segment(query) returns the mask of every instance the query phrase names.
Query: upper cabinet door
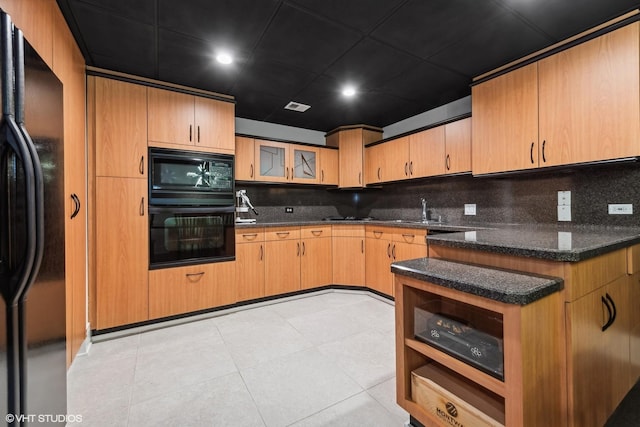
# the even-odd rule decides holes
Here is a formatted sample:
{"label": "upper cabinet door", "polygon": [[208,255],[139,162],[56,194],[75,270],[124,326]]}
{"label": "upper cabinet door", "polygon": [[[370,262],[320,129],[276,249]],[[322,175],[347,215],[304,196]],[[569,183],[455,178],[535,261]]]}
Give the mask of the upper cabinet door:
{"label": "upper cabinet door", "polygon": [[429,176],[441,175],[445,173],[445,135],[444,126],[439,126],[413,134],[409,136],[409,142],[410,162],[409,167],[412,178],[417,178]]}
{"label": "upper cabinet door", "polygon": [[203,147],[215,149],[219,149],[222,151],[234,151],[235,147],[235,106],[232,102],[227,102],[201,97],[195,97],[195,135],[194,139],[196,147]]}
{"label": "upper cabinet door", "polygon": [[286,182],[290,180],[291,173],[288,162],[288,154],[289,150],[288,144],[277,142],[260,140],[255,139],[255,158],[258,165],[256,172],[256,180],[260,181],[281,182]]}
{"label": "upper cabinet door", "polygon": [[319,182],[320,178],[319,169],[319,148],[311,147],[290,145],[290,157],[291,161],[290,168],[292,173],[291,176],[291,181],[293,182],[314,184]]}
{"label": "upper cabinet door", "polygon": [[479,174],[526,169],[538,167],[538,78],[537,63],[533,63],[472,87],[472,108],[473,114],[472,129],[473,141],[472,160],[473,174]]}
{"label": "upper cabinet door", "polygon": [[[640,36],[639,31],[640,23],[636,22],[539,61],[540,137],[540,166],[546,166],[602,160],[640,155],[640,70]],[[475,126],[479,119],[474,121],[474,155],[476,141]]]}
{"label": "upper cabinet door", "polygon": [[467,172],[471,171],[471,117],[465,119],[449,123],[444,126],[445,134],[445,158],[444,165],[446,170],[445,173],[449,174]]}
{"label": "upper cabinet door", "polygon": [[127,177],[146,177],[147,131],[147,108],[146,87],[109,79],[94,77],[89,77],[89,86],[90,108],[94,108],[94,114],[90,115],[90,121],[93,125],[95,134],[96,176]]}
{"label": "upper cabinet door", "polygon": [[327,148],[320,148],[319,154],[320,158],[320,184],[331,185],[338,185],[339,181],[339,169],[338,150]]}
{"label": "upper cabinet door", "polygon": [[243,181],[255,181],[255,154],[254,139],[246,137],[236,136],[235,141],[236,158],[235,165],[235,179]]}
{"label": "upper cabinet door", "polygon": [[148,139],[155,142],[186,145],[194,145],[196,131],[194,121],[194,96],[172,91],[154,88],[148,88]]}

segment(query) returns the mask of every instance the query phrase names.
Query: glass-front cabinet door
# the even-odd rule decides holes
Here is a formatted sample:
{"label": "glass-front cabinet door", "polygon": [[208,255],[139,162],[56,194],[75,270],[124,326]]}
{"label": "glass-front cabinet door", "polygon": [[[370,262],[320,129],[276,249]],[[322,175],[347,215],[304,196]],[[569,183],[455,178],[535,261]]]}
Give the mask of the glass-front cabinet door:
{"label": "glass-front cabinet door", "polygon": [[271,141],[257,140],[256,138],[255,143],[256,157],[258,165],[256,179],[259,181],[284,182],[290,181],[292,173],[288,165],[288,158],[289,144]]}
{"label": "glass-front cabinet door", "polygon": [[310,183],[319,183],[319,178],[318,171],[319,149],[312,147],[303,147],[291,146],[293,162],[292,170],[293,170],[293,182]]}
{"label": "glass-front cabinet door", "polygon": [[294,144],[255,139],[255,155],[258,165],[256,177],[256,181],[277,182],[289,182],[315,184],[320,182],[319,165],[319,148]]}

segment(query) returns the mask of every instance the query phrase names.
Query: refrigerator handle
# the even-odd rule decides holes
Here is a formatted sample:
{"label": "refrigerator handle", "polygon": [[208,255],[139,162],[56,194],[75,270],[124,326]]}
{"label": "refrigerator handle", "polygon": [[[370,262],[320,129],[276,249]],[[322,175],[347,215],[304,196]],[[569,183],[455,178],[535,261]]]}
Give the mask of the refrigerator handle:
{"label": "refrigerator handle", "polygon": [[25,70],[24,37],[22,31],[15,27],[13,39],[14,43],[15,71],[15,106],[16,122],[21,133],[30,155],[33,169],[35,198],[33,208],[35,211],[35,255],[29,276],[20,296],[21,300],[25,299],[29,288],[36,278],[43,258],[44,247],[44,177],[39,157],[31,137],[27,131],[25,125]]}

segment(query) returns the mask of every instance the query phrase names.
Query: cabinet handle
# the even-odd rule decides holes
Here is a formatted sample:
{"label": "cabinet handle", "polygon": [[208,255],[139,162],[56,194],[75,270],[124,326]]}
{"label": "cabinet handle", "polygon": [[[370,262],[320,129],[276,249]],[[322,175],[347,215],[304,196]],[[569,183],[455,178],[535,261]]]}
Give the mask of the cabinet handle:
{"label": "cabinet handle", "polygon": [[189,130],[189,140],[191,143],[192,139],[192,135],[193,125],[190,125]]}
{"label": "cabinet handle", "polygon": [[289,232],[276,232],[276,235],[279,237],[285,237],[289,235],[291,233]]}
{"label": "cabinet handle", "polygon": [[258,235],[257,233],[254,233],[250,234],[242,234],[242,237],[248,240],[251,240],[257,237]]}
{"label": "cabinet handle", "polygon": [[392,257],[395,261],[396,257],[395,250],[396,249],[396,245],[394,244],[392,248]]}
{"label": "cabinet handle", "polygon": [[387,253],[389,259],[391,256],[391,243],[388,244]]}
{"label": "cabinet handle", "polygon": [[261,262],[263,259],[264,253],[264,249],[262,243],[260,246],[260,256],[259,258]]}
{"label": "cabinet handle", "polygon": [[362,172],[359,172],[359,176],[358,181],[359,184],[362,184]]}
{"label": "cabinet handle", "polygon": [[144,156],[141,156],[141,158],[139,166],[139,171],[141,175],[144,175]]}
{"label": "cabinet handle", "polygon": [[413,175],[413,163],[411,160],[409,164],[409,169],[410,175]]}
{"label": "cabinet handle", "polygon": [[361,240],[361,253],[365,254],[364,253],[364,248],[365,250],[364,244],[364,240]]}
{"label": "cabinet handle", "polygon": [[408,172],[409,165],[408,162],[405,162],[405,176],[408,176],[409,172],[408,174],[409,170]]}
{"label": "cabinet handle", "polygon": [[613,311],[613,317],[611,323],[612,324],[614,323],[617,318],[617,309],[615,304],[613,300],[608,293],[604,294],[611,304]]}
{"label": "cabinet handle", "polygon": [[377,170],[377,175],[379,181],[381,178],[381,169],[379,166]]}
{"label": "cabinet handle", "polygon": [[311,230],[311,233],[315,236],[320,236],[322,234],[322,230]]}
{"label": "cabinet handle", "polygon": [[199,144],[200,140],[200,127],[198,124],[197,129],[197,141]]}
{"label": "cabinet handle", "polygon": [[[607,300],[604,296],[601,296],[601,300],[607,309],[608,313],[608,319],[604,325],[602,326],[602,330],[603,332],[610,327],[613,322],[614,319],[612,309]],[[608,294],[607,293],[606,295],[609,300],[610,298]]]}
{"label": "cabinet handle", "polygon": [[321,170],[321,182],[324,182],[325,178],[324,170]]}
{"label": "cabinet handle", "polygon": [[446,155],[445,166],[446,166],[446,170],[450,170],[450,155],[448,154]]}
{"label": "cabinet handle", "polygon": [[302,255],[304,256],[306,252],[306,249],[305,242],[302,242]]}
{"label": "cabinet handle", "polygon": [[300,256],[300,244],[298,241],[297,246],[297,256]]}
{"label": "cabinet handle", "polygon": [[80,210],[81,207],[79,197],[74,193],[70,196],[74,203],[74,210],[70,217],[70,219],[74,219],[78,214]]}
{"label": "cabinet handle", "polygon": [[141,200],[140,204],[140,208],[139,212],[140,216],[144,216],[144,197],[142,197]]}
{"label": "cabinet handle", "polygon": [[250,177],[253,178],[254,176],[254,166],[252,163],[250,166]]}
{"label": "cabinet handle", "polygon": [[204,272],[200,272],[196,273],[186,273],[185,276],[190,280],[188,281],[194,282],[200,280],[200,278],[206,273]]}
{"label": "cabinet handle", "polygon": [[530,158],[531,164],[534,164],[533,150],[535,143],[533,142],[531,143],[530,152]]}
{"label": "cabinet handle", "polygon": [[415,236],[414,234],[403,234],[401,235],[405,238],[411,238],[412,240],[416,237]]}
{"label": "cabinet handle", "polygon": [[374,230],[373,233],[376,238],[378,238],[382,236],[383,232],[381,231]]}
{"label": "cabinet handle", "polygon": [[546,162],[545,148],[546,144],[546,140],[543,140],[542,149],[542,156],[543,162]]}
{"label": "cabinet handle", "polygon": [[289,169],[290,168],[286,167],[286,178],[288,181],[289,177]]}

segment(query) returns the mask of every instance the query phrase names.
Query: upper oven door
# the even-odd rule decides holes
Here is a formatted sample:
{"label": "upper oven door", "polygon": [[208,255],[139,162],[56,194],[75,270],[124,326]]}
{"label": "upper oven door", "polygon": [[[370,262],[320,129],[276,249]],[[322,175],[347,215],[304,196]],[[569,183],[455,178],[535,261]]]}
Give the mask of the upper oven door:
{"label": "upper oven door", "polygon": [[232,206],[234,202],[234,158],[230,155],[181,151],[153,148],[149,149],[149,169],[150,203],[154,205],[191,205]]}

